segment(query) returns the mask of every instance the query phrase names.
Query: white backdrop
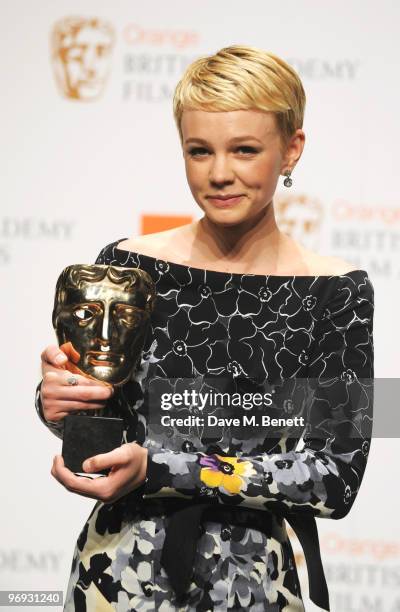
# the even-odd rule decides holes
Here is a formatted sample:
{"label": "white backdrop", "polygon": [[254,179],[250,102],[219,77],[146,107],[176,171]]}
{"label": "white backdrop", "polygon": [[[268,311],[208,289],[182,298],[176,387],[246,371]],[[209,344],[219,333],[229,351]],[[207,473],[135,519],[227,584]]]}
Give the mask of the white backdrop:
{"label": "white backdrop", "polygon": [[[397,169],[399,136],[398,33],[400,5],[389,0],[374,1],[314,0],[271,2],[220,0],[152,2],[73,0],[42,1],[40,5],[24,0],[0,4],[1,126],[1,162],[0,265],[2,277],[2,418],[1,441],[2,489],[0,555],[0,589],[66,589],[74,543],[95,502],[68,492],[49,474],[54,454],[61,452],[61,442],[38,421],[33,404],[34,389],[39,379],[39,356],[44,347],[55,340],[50,321],[56,277],[65,265],[93,261],[103,245],[141,232],[142,215],[181,215],[199,216],[186,181],[180,146],[172,114],[172,92],[186,65],[197,57],[234,43],[256,45],[282,57],[298,71],[307,93],[305,151],[293,175],[293,186],[289,191],[280,184],[274,201],[278,212],[287,204],[285,221],[292,217],[298,237],[322,253],[339,255],[368,271],[375,288],[375,376],[399,378],[399,331],[396,323],[400,272],[400,206],[398,198]],[[352,512],[342,521],[318,520],[323,559],[331,595],[332,612],[394,612],[400,610],[400,557],[399,494],[390,482],[400,445],[397,438],[374,440],[365,477]],[[82,57],[80,73],[71,39],[65,40],[72,77],[84,80],[76,93],[58,78],[62,65],[51,58],[57,43],[49,36],[55,24],[70,17],[98,20],[88,29],[83,28],[81,43],[91,43]],[[301,219],[308,215],[315,222],[307,232]],[[299,552],[299,567],[304,578],[304,563]],[[98,49],[97,60],[91,53],[94,43]],[[398,409],[398,399],[393,397],[393,410]],[[112,31],[115,44],[109,51]],[[86,84],[92,73],[92,89]]]}

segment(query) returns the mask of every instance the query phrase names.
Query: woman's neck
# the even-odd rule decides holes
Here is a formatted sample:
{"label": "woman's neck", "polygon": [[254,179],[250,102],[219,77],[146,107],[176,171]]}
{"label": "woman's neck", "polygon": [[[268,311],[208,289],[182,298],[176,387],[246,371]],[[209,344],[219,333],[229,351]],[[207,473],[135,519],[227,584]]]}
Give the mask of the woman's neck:
{"label": "woman's neck", "polygon": [[272,266],[277,263],[280,250],[290,239],[281,232],[276,223],[273,207],[272,203],[262,210],[258,216],[235,226],[224,226],[213,223],[208,217],[204,216],[192,225],[194,233],[192,245],[192,255],[194,259],[208,261],[236,264],[237,263],[246,264],[250,267],[259,264],[260,260],[269,261]]}

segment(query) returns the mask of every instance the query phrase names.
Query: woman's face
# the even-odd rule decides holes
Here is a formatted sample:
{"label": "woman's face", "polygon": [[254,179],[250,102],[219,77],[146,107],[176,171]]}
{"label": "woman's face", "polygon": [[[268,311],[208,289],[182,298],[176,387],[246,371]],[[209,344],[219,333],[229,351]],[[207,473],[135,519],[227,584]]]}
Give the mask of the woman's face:
{"label": "woman's face", "polygon": [[[215,223],[225,225],[235,225],[258,215],[271,201],[275,191],[279,177],[288,167],[292,167],[300,156],[304,145],[304,133],[299,129],[283,155],[283,147],[273,113],[254,110],[242,110],[215,112],[199,110],[184,110],[181,122],[183,142],[183,151],[188,182],[194,198],[207,217]],[[239,197],[231,200],[213,199],[213,196],[224,196],[234,195]]]}

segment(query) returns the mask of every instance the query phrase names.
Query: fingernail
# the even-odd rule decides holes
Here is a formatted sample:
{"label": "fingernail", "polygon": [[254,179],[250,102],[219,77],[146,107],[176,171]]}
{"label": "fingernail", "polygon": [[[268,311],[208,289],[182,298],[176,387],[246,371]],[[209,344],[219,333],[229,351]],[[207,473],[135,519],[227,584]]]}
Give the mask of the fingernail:
{"label": "fingernail", "polygon": [[82,465],[82,466],[85,471],[89,471],[91,467],[91,462],[89,460],[85,460]]}
{"label": "fingernail", "polygon": [[59,353],[55,359],[55,361],[57,364],[61,364],[64,363],[67,359],[67,357],[62,353]]}

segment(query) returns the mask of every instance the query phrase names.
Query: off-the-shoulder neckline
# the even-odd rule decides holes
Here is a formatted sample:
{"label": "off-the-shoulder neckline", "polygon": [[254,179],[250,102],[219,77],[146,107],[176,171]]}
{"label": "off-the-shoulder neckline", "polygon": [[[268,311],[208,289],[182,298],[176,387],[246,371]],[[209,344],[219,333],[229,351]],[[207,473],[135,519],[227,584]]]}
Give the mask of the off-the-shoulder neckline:
{"label": "off-the-shoulder neckline", "polygon": [[245,273],[231,272],[212,270],[201,268],[179,263],[148,255],[139,252],[126,249],[122,249],[118,248],[118,245],[128,238],[123,238],[108,245],[115,251],[125,253],[127,257],[134,255],[154,261],[161,261],[165,263],[170,267],[182,268],[201,273],[230,276],[235,277],[247,276],[275,278],[280,279],[286,279],[303,278],[307,279],[316,278],[339,278],[361,273],[368,276],[368,272],[363,269],[354,269],[342,274],[320,275],[322,274],[304,275],[285,275],[263,274],[254,274],[249,272]]}

